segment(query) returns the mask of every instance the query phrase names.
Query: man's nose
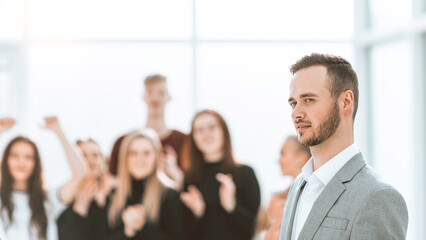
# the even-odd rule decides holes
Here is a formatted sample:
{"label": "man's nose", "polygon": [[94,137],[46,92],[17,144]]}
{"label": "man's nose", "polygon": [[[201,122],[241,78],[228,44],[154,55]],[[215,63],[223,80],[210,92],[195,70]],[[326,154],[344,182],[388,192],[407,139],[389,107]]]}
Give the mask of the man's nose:
{"label": "man's nose", "polygon": [[293,121],[297,121],[297,119],[303,119],[303,118],[305,114],[303,109],[300,105],[296,105],[292,112],[291,116],[293,120]]}

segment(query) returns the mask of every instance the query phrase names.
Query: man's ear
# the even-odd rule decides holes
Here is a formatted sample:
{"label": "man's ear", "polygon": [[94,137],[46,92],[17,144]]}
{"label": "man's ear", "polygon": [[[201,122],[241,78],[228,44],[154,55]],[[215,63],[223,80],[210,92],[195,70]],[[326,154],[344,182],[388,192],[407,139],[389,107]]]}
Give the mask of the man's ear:
{"label": "man's ear", "polygon": [[346,91],[342,93],[342,100],[343,104],[342,108],[344,112],[344,113],[348,113],[352,114],[353,110],[354,96],[353,92],[350,90],[346,90]]}

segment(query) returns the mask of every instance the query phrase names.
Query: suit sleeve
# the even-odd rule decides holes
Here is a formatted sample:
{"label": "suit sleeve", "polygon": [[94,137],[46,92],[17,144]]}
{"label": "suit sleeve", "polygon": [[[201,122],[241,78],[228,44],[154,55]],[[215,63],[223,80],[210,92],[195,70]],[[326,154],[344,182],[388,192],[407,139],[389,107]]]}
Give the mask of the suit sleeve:
{"label": "suit sleeve", "polygon": [[408,213],[406,204],[403,198],[399,192],[392,188],[379,189],[366,199],[356,217],[351,233],[350,239],[356,240],[381,239],[405,239],[406,237],[408,222]]}
{"label": "suit sleeve", "polygon": [[235,209],[230,215],[229,222],[242,236],[246,236],[247,240],[253,236],[256,222],[257,214],[260,204],[260,190],[258,182],[253,170],[250,167],[244,166],[239,170],[241,171],[236,181],[237,193],[237,200]]}

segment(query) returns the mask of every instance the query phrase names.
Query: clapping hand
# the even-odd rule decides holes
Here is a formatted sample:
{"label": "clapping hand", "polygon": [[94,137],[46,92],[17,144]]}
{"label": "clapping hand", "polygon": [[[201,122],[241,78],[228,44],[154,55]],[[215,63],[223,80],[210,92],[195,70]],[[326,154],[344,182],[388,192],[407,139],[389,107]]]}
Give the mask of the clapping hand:
{"label": "clapping hand", "polygon": [[220,182],[220,186],[219,191],[220,202],[223,208],[229,213],[233,212],[235,208],[236,204],[236,187],[231,175],[229,174],[224,174],[220,173],[216,175],[216,179]]}
{"label": "clapping hand", "polygon": [[98,205],[98,206],[102,207],[105,206],[107,196],[111,191],[117,185],[117,181],[116,178],[109,173],[105,173],[97,177],[100,185],[99,186],[99,190],[96,194],[95,199]]}
{"label": "clapping hand", "polygon": [[184,204],[193,212],[196,217],[200,218],[204,215],[205,207],[205,203],[201,193],[195,186],[191,185],[189,186],[188,187],[188,192],[182,192],[180,196],[181,199]]}
{"label": "clapping hand", "polygon": [[171,178],[176,184],[176,189],[180,189],[182,187],[183,183],[184,174],[182,170],[179,167],[177,163],[177,154],[175,150],[171,146],[167,145],[164,146],[165,153],[163,159],[161,163],[161,167],[169,178]]}
{"label": "clapping hand", "polygon": [[73,207],[74,211],[78,213],[78,214],[82,216],[86,216],[91,202],[94,198],[97,191],[98,193],[99,189],[99,188],[98,184],[96,180],[93,176],[89,175],[82,178],[77,189],[75,197],[75,201]]}
{"label": "clapping hand", "polygon": [[130,206],[125,209],[122,214],[122,218],[124,225],[124,230],[127,237],[133,237],[136,233],[138,231],[142,229],[146,222],[146,214],[144,206],[140,204]]}

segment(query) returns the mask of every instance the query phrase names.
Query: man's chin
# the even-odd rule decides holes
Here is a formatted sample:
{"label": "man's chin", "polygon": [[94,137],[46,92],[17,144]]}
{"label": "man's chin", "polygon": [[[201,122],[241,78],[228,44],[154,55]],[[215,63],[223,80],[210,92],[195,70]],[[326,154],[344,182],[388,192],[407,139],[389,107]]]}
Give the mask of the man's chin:
{"label": "man's chin", "polygon": [[298,138],[298,142],[304,145],[306,145],[306,143],[309,139],[309,138],[306,133],[299,133]]}
{"label": "man's chin", "polygon": [[307,147],[312,147],[317,145],[320,143],[313,143],[313,140],[307,136],[305,135],[303,138],[301,135],[298,139],[299,143]]}

